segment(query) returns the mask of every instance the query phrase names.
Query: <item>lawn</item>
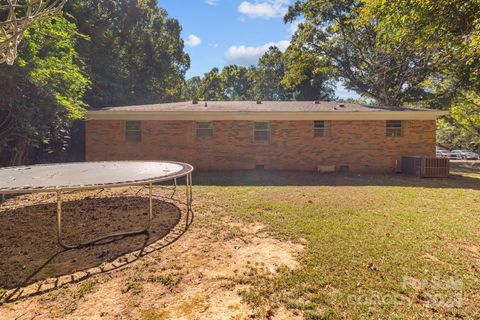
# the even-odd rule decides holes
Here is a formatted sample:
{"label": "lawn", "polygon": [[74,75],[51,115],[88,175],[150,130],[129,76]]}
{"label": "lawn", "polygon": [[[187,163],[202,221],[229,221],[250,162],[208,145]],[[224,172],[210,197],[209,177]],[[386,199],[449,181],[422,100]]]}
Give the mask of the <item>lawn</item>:
{"label": "lawn", "polygon": [[300,266],[293,271],[286,269],[274,278],[255,273],[243,280],[252,285],[251,289],[243,293],[244,299],[258,308],[279,304],[301,311],[307,319],[366,318],[418,318],[450,317],[471,318],[478,317],[480,260],[480,173],[470,170],[458,169],[450,179],[421,179],[392,175],[314,175],[302,173],[290,173],[246,172],[227,175],[197,175],[197,195],[210,200],[203,205],[221,204],[224,215],[231,215],[247,223],[256,222],[263,223],[280,238],[284,237],[306,244],[300,259]]}
{"label": "lawn", "polygon": [[[154,229],[150,237],[132,237],[96,246],[63,252],[59,249],[50,230],[54,230],[54,195],[27,195],[9,199],[0,208],[0,233],[5,234],[8,244],[0,246],[0,288],[0,298],[8,296],[9,289],[27,277],[30,287],[16,291],[19,295],[0,305],[0,314],[8,318],[66,319],[89,318],[116,319],[123,318],[148,320],[157,319],[376,319],[479,318],[480,282],[480,172],[477,168],[457,165],[449,179],[418,179],[400,175],[334,174],[253,171],[224,173],[197,173],[194,177],[194,224],[184,233],[180,215],[183,208],[181,202],[168,204],[170,190],[156,189]],[[69,195],[70,210],[65,210],[66,225],[78,221],[66,236],[76,239],[92,232],[105,233],[107,228],[120,228],[127,222],[134,223],[144,210],[146,192],[137,188],[104,191],[101,195],[88,191]]]}

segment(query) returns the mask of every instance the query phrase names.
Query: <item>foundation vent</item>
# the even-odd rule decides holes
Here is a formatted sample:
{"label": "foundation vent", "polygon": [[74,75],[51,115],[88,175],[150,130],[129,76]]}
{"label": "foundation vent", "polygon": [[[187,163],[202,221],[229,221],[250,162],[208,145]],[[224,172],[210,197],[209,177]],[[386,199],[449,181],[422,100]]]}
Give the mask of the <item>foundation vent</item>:
{"label": "foundation vent", "polygon": [[317,172],[324,173],[328,173],[335,172],[335,165],[318,165],[317,168]]}

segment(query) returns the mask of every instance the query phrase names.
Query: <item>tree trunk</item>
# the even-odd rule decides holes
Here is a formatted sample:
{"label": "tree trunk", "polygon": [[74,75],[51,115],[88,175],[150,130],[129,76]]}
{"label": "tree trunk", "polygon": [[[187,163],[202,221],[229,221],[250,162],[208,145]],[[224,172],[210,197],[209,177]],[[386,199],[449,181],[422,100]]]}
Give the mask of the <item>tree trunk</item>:
{"label": "tree trunk", "polygon": [[16,146],[16,150],[13,152],[11,156],[9,165],[12,166],[18,166],[24,164],[24,163],[27,153],[29,146],[28,147],[28,142],[23,140],[19,142]]}

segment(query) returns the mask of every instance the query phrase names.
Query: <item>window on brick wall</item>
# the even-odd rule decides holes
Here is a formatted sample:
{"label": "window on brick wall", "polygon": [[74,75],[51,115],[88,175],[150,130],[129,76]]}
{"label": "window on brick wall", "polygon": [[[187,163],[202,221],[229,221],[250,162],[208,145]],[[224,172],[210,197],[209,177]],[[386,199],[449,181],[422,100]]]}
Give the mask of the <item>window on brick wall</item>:
{"label": "window on brick wall", "polygon": [[387,120],[386,123],[386,136],[394,137],[398,136],[402,136],[402,121],[398,120]]}
{"label": "window on brick wall", "polygon": [[197,137],[212,137],[213,135],[213,126],[212,122],[197,122],[196,125],[196,133]]}
{"label": "window on brick wall", "polygon": [[269,122],[254,122],[254,140],[257,141],[269,141],[270,139],[270,126]]}
{"label": "window on brick wall", "polygon": [[325,137],[330,136],[330,121],[314,121],[314,136],[317,137]]}
{"label": "window on brick wall", "polygon": [[127,142],[136,143],[140,143],[141,141],[141,121],[125,121],[125,139]]}

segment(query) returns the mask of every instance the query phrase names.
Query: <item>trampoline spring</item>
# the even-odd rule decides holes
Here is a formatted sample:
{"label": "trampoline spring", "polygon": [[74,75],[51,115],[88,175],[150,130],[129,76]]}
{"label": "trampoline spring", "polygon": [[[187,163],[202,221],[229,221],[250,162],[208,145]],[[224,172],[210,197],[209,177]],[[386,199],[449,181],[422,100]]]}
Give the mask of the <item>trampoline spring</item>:
{"label": "trampoline spring", "polygon": [[95,197],[102,193],[105,189],[106,188],[104,188],[100,189],[97,193],[95,193],[94,197]]}
{"label": "trampoline spring", "polygon": [[134,194],[137,195],[144,189],[145,189],[145,187],[147,186],[144,185],[140,186],[139,190]]}

